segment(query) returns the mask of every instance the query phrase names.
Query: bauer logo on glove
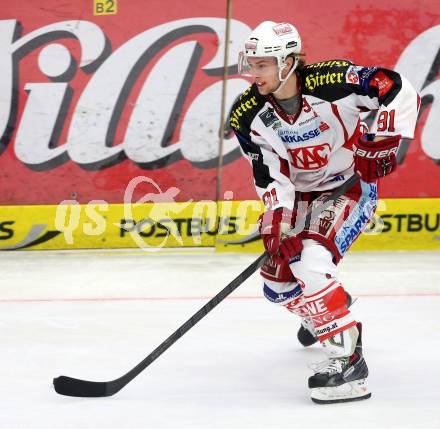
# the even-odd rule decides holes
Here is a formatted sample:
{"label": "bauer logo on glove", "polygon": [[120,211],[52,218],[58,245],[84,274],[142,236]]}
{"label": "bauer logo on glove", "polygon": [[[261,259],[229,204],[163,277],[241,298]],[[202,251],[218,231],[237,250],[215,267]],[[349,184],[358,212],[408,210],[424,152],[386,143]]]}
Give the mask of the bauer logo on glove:
{"label": "bauer logo on glove", "polygon": [[368,183],[374,182],[381,178],[390,174],[397,168],[397,162],[396,155],[401,135],[384,138],[379,141],[369,141],[363,136],[359,138],[357,142],[353,144],[353,151],[355,167],[355,172],[360,176],[362,180]]}

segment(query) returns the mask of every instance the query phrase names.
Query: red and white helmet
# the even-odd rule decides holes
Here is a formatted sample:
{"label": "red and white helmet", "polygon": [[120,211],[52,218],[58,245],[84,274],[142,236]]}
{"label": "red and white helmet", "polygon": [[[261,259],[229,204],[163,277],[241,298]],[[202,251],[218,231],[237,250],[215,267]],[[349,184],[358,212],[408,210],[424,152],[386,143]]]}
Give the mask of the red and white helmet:
{"label": "red and white helmet", "polygon": [[[281,82],[285,81],[297,67],[301,50],[301,39],[297,30],[292,24],[286,23],[276,23],[272,21],[264,21],[255,28],[245,42],[245,47],[244,51],[240,52],[238,65],[239,69],[239,73],[245,76],[253,76],[247,58],[252,57],[275,57],[277,60],[277,64],[279,72],[279,77]],[[281,72],[287,65],[285,61],[287,56],[293,54],[294,58],[294,63],[289,75],[282,79]]]}

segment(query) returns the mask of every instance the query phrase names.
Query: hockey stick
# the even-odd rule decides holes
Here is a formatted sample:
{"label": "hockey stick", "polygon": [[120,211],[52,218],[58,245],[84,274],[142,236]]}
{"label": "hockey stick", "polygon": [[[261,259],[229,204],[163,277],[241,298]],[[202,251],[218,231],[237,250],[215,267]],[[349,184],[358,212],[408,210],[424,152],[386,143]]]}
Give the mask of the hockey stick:
{"label": "hockey stick", "polygon": [[57,393],[68,396],[89,397],[99,397],[110,396],[116,393],[120,390],[146,368],[173,344],[188,331],[248,278],[262,265],[268,256],[266,251],[249,266],[221,291],[171,335],[140,363],[120,378],[107,382],[96,382],[88,381],[62,376],[58,377],[53,380],[54,387]]}
{"label": "hockey stick", "polygon": [[[55,391],[60,394],[68,396],[83,397],[102,397],[111,396],[118,392],[144,370],[172,345],[221,302],[236,289],[260,267],[262,266],[268,256],[267,250],[250,265],[221,291],[155,349],[155,350],[136,366],[121,377],[111,381],[103,382],[97,382],[89,381],[63,376],[59,376],[53,380]],[[313,209],[307,210],[307,220],[310,221],[317,217],[331,202],[339,197],[359,181],[359,177],[355,175],[349,179],[340,187],[326,198],[323,203]],[[304,228],[303,224],[300,229]],[[294,231],[297,233],[301,231]]]}

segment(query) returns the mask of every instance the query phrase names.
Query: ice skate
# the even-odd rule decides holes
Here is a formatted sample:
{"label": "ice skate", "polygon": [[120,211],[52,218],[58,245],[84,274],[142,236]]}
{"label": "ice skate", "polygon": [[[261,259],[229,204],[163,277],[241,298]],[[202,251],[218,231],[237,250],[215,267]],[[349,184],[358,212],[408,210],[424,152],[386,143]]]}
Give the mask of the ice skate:
{"label": "ice skate", "polygon": [[[343,348],[345,342],[350,341],[350,337],[357,336],[355,351],[350,356],[332,357],[315,368],[315,374],[309,378],[308,383],[311,393],[311,398],[315,403],[324,404],[346,402],[368,399],[371,395],[366,382],[368,375],[368,367],[362,354],[361,331],[361,325],[359,322],[357,327],[353,327],[346,331],[338,335]],[[334,337],[329,340],[331,342]]]}

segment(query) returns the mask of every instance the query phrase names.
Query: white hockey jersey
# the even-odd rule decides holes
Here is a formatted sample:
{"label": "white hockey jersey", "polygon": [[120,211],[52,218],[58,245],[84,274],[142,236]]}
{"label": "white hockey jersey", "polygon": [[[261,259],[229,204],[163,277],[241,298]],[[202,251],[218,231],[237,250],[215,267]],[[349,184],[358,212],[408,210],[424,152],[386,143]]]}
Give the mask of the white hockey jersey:
{"label": "white hockey jersey", "polygon": [[360,112],[377,111],[376,121],[369,131],[379,136],[400,135],[404,138],[413,138],[420,100],[418,94],[406,79],[394,71],[376,67],[361,67],[344,60],[332,60],[309,65],[297,73],[299,89],[302,99],[302,109],[295,115],[289,115],[280,107],[272,95],[262,97],[254,84],[239,97],[231,110],[230,123],[238,139],[243,152],[252,165],[256,190],[266,207],[273,209],[280,207],[293,208],[296,190],[302,192],[328,190],[338,187],[354,174],[353,143],[359,137]]}

